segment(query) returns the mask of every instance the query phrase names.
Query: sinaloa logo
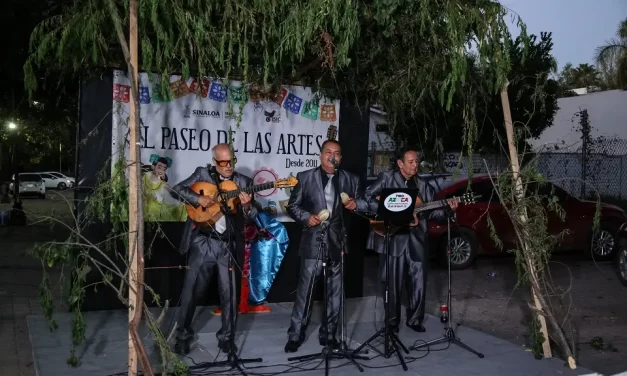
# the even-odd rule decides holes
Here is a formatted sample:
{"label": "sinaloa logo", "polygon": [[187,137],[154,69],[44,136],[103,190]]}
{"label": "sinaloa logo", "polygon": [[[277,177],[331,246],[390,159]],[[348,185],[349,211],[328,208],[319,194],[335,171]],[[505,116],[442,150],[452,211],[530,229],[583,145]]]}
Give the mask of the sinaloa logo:
{"label": "sinaloa logo", "polygon": [[221,116],[220,111],[216,110],[192,110],[192,115],[196,117],[203,117],[216,118],[220,118]]}
{"label": "sinaloa logo", "polygon": [[221,118],[221,114],[219,110],[206,110],[190,109],[188,105],[186,105],[184,110],[183,113],[183,117],[186,118],[194,117],[209,118]]}
{"label": "sinaloa logo", "polygon": [[412,198],[406,193],[398,192],[400,193],[394,193],[387,197],[384,201],[384,207],[390,211],[395,212],[400,212],[409,208],[412,202]]}

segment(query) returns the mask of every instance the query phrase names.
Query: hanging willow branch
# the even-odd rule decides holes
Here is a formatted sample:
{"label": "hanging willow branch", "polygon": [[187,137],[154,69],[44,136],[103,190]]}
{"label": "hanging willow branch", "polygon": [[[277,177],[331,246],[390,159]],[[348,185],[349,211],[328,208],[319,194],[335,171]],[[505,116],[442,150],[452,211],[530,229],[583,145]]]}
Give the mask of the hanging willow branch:
{"label": "hanging willow branch", "polygon": [[[161,74],[164,81],[174,74],[241,79],[245,82],[259,82],[279,84],[297,81],[310,85],[332,98],[355,99],[381,105],[387,113],[393,130],[413,125],[424,108],[441,103],[449,110],[455,93],[459,92],[467,79],[468,65],[474,64],[483,72],[487,87],[495,94],[502,86],[510,69],[509,51],[503,43],[509,36],[506,10],[494,0],[253,0],[206,1],[202,0],[141,0],[139,9],[140,69]],[[26,87],[32,94],[37,88],[37,77],[40,70],[71,72],[83,77],[108,68],[125,66],[107,0],[74,0],[70,5],[50,10],[54,15],[37,26],[31,37],[31,56],[24,66]],[[123,16],[128,14],[128,1],[111,0]],[[467,57],[470,48],[478,56],[473,63]],[[526,38],[525,26],[519,21],[522,38]],[[128,18],[121,21],[127,26]]]}

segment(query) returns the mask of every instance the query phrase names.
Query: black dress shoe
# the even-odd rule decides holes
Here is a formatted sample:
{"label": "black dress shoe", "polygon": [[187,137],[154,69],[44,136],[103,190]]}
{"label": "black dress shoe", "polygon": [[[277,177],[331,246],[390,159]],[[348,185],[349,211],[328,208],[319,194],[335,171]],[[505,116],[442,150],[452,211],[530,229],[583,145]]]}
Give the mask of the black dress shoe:
{"label": "black dress shoe", "polygon": [[228,354],[232,352],[237,352],[238,350],[237,346],[234,343],[231,348],[231,343],[232,342],[224,340],[226,341],[218,341],[218,346],[220,350],[221,351],[226,354]]}
{"label": "black dress shoe", "polygon": [[426,331],[425,327],[421,324],[411,324],[407,323],[406,326],[411,329],[417,332],[426,332]]}
{"label": "black dress shoe", "polygon": [[186,355],[190,353],[190,341],[188,340],[177,340],[175,343],[174,348],[174,352],[179,355]]}
{"label": "black dress shoe", "polygon": [[286,353],[290,353],[295,352],[298,350],[302,343],[298,341],[289,340],[286,344],[284,349]]}

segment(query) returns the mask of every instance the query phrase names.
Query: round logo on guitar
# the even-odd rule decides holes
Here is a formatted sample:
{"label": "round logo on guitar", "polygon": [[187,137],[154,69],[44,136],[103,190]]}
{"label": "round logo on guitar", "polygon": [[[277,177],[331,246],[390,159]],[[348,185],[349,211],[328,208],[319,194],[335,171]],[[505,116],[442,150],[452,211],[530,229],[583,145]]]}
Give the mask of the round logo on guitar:
{"label": "round logo on guitar", "polygon": [[[253,173],[252,180],[253,178],[253,184],[261,184],[276,181],[278,177],[277,173],[272,169],[267,168],[263,167]],[[272,196],[276,191],[277,193],[277,188],[271,188],[263,191],[256,192],[256,195],[260,197],[267,197]]]}
{"label": "round logo on guitar", "polygon": [[412,202],[412,198],[406,193],[399,192],[390,195],[384,199],[384,207],[390,211],[395,212],[400,212],[409,208]]}

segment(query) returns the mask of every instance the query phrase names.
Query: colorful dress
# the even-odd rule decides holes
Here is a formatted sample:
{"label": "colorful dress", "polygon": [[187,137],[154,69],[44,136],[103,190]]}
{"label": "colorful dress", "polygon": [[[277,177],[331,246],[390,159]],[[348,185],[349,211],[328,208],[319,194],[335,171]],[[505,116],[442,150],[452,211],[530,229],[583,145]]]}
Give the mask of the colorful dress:
{"label": "colorful dress", "polygon": [[155,181],[151,180],[152,173],[148,172],[143,175],[144,213],[146,221],[163,221],[174,222],[185,221],[187,217],[187,213],[183,204],[172,197],[167,188],[167,183],[161,180]]}

